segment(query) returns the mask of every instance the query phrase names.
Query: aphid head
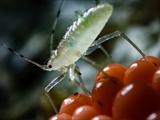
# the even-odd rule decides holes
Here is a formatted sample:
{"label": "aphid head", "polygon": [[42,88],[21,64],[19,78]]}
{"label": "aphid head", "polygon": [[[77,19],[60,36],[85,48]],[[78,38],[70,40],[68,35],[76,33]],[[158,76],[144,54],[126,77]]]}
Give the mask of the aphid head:
{"label": "aphid head", "polygon": [[53,50],[52,52],[51,50],[51,56],[46,66],[46,69],[49,71],[53,70],[52,60],[57,56],[57,50]]}
{"label": "aphid head", "polygon": [[44,69],[48,71],[57,70],[61,72],[64,73],[68,70],[68,67],[63,64],[62,61],[60,63],[58,59],[57,61],[57,50],[53,50],[52,53],[51,57],[50,57],[46,66],[45,65],[46,68]]}
{"label": "aphid head", "polygon": [[50,58],[46,66],[46,69],[49,71],[53,70],[52,61],[52,59]]}

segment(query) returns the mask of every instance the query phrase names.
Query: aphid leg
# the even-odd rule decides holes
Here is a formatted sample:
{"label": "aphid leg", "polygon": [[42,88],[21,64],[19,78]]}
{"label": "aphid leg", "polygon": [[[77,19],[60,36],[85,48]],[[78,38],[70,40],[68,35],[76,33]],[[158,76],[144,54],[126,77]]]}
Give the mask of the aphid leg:
{"label": "aphid leg", "polygon": [[83,84],[77,81],[75,77],[75,64],[71,64],[69,67],[69,77],[70,81],[74,82],[76,84],[86,93],[90,95],[91,95],[91,92],[88,90],[86,88]]}
{"label": "aphid leg", "polygon": [[63,80],[66,75],[66,73],[62,74],[56,78],[51,81],[45,88],[44,91],[45,89],[45,93],[51,104],[56,114],[57,112],[58,114],[58,111],[56,107],[49,94],[49,91],[60,82]]}
{"label": "aphid leg", "polygon": [[103,73],[106,77],[107,78],[110,80],[115,84],[117,84],[114,80],[114,79],[118,79],[111,76],[109,76],[103,71],[102,70],[96,63],[87,57],[83,55],[81,57],[86,61],[92,65],[97,69]]}
{"label": "aphid leg", "polygon": [[66,74],[67,73],[64,73],[54,79],[45,87],[45,91],[48,92],[55,86],[65,78]]}
{"label": "aphid leg", "polygon": [[51,34],[50,39],[50,53],[52,57],[53,44],[54,35],[56,24],[57,26],[57,22],[59,18],[61,11],[62,8],[65,2],[65,0],[63,0],[58,10],[55,21],[54,21]]}
{"label": "aphid leg", "polygon": [[[100,67],[93,61],[87,57],[83,55],[81,55],[82,59],[83,59],[89,63],[93,66],[98,70],[100,71],[103,69]],[[103,73],[103,75],[104,73],[106,77],[109,78],[111,77],[109,76],[104,72],[102,71]]]}
{"label": "aphid leg", "polygon": [[[79,73],[79,68],[75,63],[75,74],[76,74],[78,79],[82,85],[83,86],[86,88],[82,78],[81,75],[80,71]],[[82,89],[85,94],[88,94],[88,92],[86,92],[86,91]]]}
{"label": "aphid leg", "polygon": [[76,64],[75,69],[76,74],[81,75],[81,71],[80,73],[79,68]]}
{"label": "aphid leg", "polygon": [[76,83],[83,91],[89,95],[95,100],[99,103],[97,104],[100,104],[100,106],[103,106],[101,102],[97,100],[98,99],[94,96],[92,94],[89,90],[87,90],[85,86],[81,83],[80,83],[76,80],[74,74],[75,76],[75,64],[73,64],[69,66],[69,76],[71,81]]}
{"label": "aphid leg", "polygon": [[[83,86],[86,88],[86,87],[82,79],[81,75],[80,75],[76,73],[78,79],[82,85]],[[87,94],[89,93],[83,90],[84,93]]]}
{"label": "aphid leg", "polygon": [[104,42],[113,38],[121,36],[131,44],[145,59],[147,59],[145,54],[144,54],[142,50],[140,50],[136,44],[131,41],[133,40],[131,40],[123,33],[119,31],[115,31],[115,32],[108,34],[100,38],[92,43],[91,47],[93,47],[94,49],[94,45],[96,49],[97,46],[97,49],[99,45]]}
{"label": "aphid leg", "polygon": [[100,106],[102,106],[102,103],[94,96],[92,94],[89,90],[87,90],[85,86],[81,83],[80,83],[76,80],[74,74],[75,76],[75,71],[74,73],[75,69],[75,64],[73,64],[69,66],[69,76],[70,80],[78,85],[83,91],[89,95],[95,100],[97,101]]}
{"label": "aphid leg", "polygon": [[[75,69],[75,73],[77,76],[81,84],[85,87],[85,85],[81,77],[81,74],[79,70],[79,68],[76,64]],[[86,93],[85,90],[84,92]]]}
{"label": "aphid leg", "polygon": [[112,63],[116,63],[115,62],[112,57],[112,56],[109,55],[107,51],[106,51],[102,45],[99,45],[99,46],[102,51],[109,59]]}
{"label": "aphid leg", "polygon": [[55,105],[50,96],[48,92],[45,92],[46,95],[49,100],[49,101],[51,104],[56,114],[58,114],[58,111]]}
{"label": "aphid leg", "polygon": [[109,59],[112,63],[116,63],[115,62],[113,59],[104,48],[102,45],[96,45],[92,44],[84,54],[84,55],[88,55],[95,51],[96,49],[100,48],[103,53],[108,57],[106,58],[110,58]]}
{"label": "aphid leg", "polygon": [[98,70],[101,70],[101,67],[100,67],[93,61],[87,57],[83,55],[81,55],[82,59],[83,59],[89,63],[93,66]]}

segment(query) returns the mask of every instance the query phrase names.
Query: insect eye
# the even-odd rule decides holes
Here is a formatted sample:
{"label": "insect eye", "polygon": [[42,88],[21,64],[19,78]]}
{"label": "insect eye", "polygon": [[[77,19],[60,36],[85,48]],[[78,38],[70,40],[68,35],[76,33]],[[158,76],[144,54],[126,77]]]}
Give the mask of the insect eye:
{"label": "insect eye", "polygon": [[48,65],[48,68],[52,68],[52,65]]}

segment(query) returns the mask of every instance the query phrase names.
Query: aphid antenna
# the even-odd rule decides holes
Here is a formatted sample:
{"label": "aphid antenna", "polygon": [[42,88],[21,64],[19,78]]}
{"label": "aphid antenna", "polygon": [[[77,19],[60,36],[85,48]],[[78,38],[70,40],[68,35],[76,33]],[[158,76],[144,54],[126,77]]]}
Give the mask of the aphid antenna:
{"label": "aphid antenna", "polygon": [[55,19],[53,24],[50,38],[50,55],[52,56],[53,47],[53,43],[54,37],[55,28],[57,24],[61,11],[63,7],[63,5],[64,5],[66,0],[63,0],[61,3],[59,8]]}
{"label": "aphid antenna", "polygon": [[49,70],[46,65],[42,65],[34,61],[27,58],[21,54],[10,48],[6,45],[2,43],[0,43],[0,45],[6,48],[13,53],[19,56],[30,63],[31,63],[39,67],[44,70],[49,71]]}

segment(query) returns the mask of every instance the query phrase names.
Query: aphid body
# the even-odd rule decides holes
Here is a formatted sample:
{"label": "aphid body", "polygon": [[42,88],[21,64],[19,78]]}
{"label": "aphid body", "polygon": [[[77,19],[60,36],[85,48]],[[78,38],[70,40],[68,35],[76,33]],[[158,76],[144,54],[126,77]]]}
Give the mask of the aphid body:
{"label": "aphid body", "polygon": [[50,59],[46,67],[48,68],[44,69],[49,71],[54,70],[58,70],[62,72],[63,73],[67,71],[67,66],[73,64],[86,52],[89,47],[99,34],[105,25],[109,18],[112,12],[112,6],[107,3],[103,4],[101,4],[96,6],[89,9],[83,14],[82,15],[78,13],[78,17],[77,21],[73,22],[73,25],[68,28],[68,30],[59,44],[56,50],[53,51],[53,54]]}
{"label": "aphid body", "polygon": [[[107,3],[101,4],[95,5],[97,6],[92,7],[82,14],[76,11],[75,13],[77,14],[78,18],[67,30],[66,34],[63,37],[56,50],[52,50],[54,32],[55,28],[60,12],[61,9],[65,1],[66,0],[63,0],[63,1],[60,6],[57,15],[57,17],[54,22],[50,41],[51,43],[50,47],[51,55],[47,65],[42,65],[36,62],[29,59],[10,48],[6,45],[0,42],[0,46],[1,45],[5,47],[10,51],[21,57],[27,61],[41,68],[41,69],[49,71],[56,70],[60,71],[62,74],[56,78],[51,81],[45,88],[45,90],[46,94],[54,109],[57,114],[58,112],[55,106],[48,93],[49,91],[61,81],[63,80],[66,75],[66,74],[69,69],[69,77],[71,81],[75,82],[78,86],[82,88],[82,90],[90,95],[91,95],[90,91],[87,90],[84,85],[80,77],[80,82],[77,81],[74,75],[76,74],[80,76],[79,72],[76,67],[75,63],[80,57],[84,58],[84,55],[89,54],[96,49],[99,44],[95,44],[93,45],[94,40],[95,40],[105,25],[112,13],[112,6]],[[94,46],[95,45],[92,50],[89,50],[90,46]],[[103,37],[101,40],[100,38],[100,43],[104,42]],[[106,35],[107,39],[104,40],[106,40],[109,38]]]}

